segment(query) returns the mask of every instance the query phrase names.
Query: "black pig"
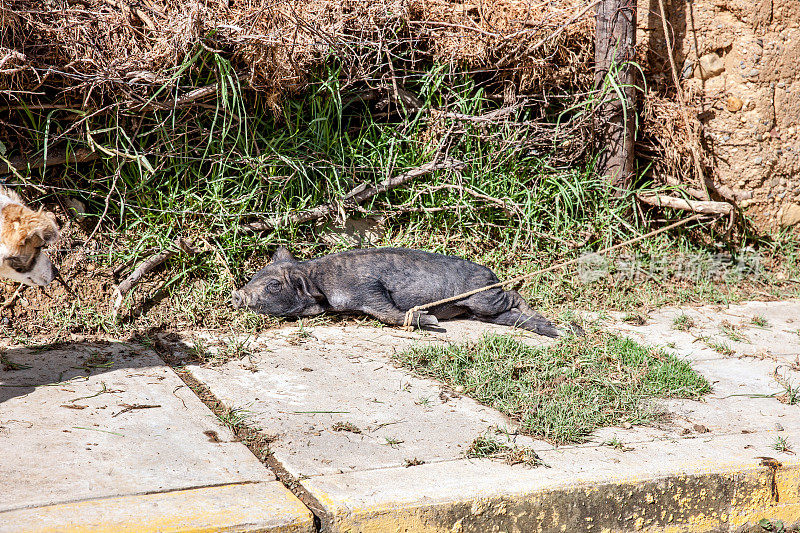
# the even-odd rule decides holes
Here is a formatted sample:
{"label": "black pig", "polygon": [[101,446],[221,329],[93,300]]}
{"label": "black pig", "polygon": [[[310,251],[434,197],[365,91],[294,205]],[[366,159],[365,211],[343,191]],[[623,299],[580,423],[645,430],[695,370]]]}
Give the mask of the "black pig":
{"label": "black pig", "polygon": [[[413,307],[453,296],[499,282],[497,276],[488,268],[460,258],[405,248],[360,249],[333,254],[306,261],[296,261],[285,248],[281,247],[275,253],[270,264],[258,272],[248,284],[232,294],[231,303],[236,307],[247,307],[258,313],[276,316],[313,316],[327,311],[365,313],[391,325],[403,325],[407,311]],[[485,322],[520,327],[548,337],[557,337],[559,332],[552,323],[531,308],[517,292],[493,288],[456,301],[415,313],[412,321],[415,326],[437,326],[439,319],[469,316]]]}

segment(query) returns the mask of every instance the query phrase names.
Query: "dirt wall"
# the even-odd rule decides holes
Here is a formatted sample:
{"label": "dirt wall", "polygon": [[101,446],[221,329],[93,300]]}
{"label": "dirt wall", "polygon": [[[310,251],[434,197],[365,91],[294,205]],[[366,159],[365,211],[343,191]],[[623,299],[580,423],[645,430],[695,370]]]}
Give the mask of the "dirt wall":
{"label": "dirt wall", "polygon": [[[800,225],[800,0],[670,0],[666,4],[671,30],[675,38],[677,63],[703,126],[705,153],[716,182],[740,190],[752,192],[752,198],[741,201],[740,205],[761,230]],[[639,0],[640,42],[648,43],[651,50],[665,50],[658,0]],[[651,61],[667,60],[656,55]]]}

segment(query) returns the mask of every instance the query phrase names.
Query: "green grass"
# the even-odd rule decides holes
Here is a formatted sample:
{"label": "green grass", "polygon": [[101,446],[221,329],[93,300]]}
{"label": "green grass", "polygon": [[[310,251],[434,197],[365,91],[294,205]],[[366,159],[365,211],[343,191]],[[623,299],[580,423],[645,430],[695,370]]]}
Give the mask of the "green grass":
{"label": "green grass", "polygon": [[514,418],[525,432],[558,444],[585,441],[596,428],[624,423],[641,424],[657,419],[658,415],[647,402],[654,398],[697,398],[711,389],[706,380],[692,371],[688,363],[655,348],[644,347],[629,339],[606,333],[593,332],[582,338],[564,338],[551,347],[530,347],[509,336],[487,336],[476,343],[416,347],[395,356],[398,362],[422,375],[442,380],[452,386],[462,386],[469,396]]}
{"label": "green grass", "polygon": [[217,414],[218,418],[223,424],[234,432],[241,427],[247,426],[249,421],[254,416],[253,412],[241,407],[225,407]]}
{"label": "green grass", "polygon": [[687,331],[696,325],[694,321],[688,314],[682,313],[673,319],[673,323],[672,328],[681,331]]}
{"label": "green grass", "polygon": [[748,338],[740,331],[740,327],[732,324],[726,321],[723,321],[720,326],[720,333],[727,337],[731,340],[735,342],[749,342]]}
{"label": "green grass", "polygon": [[787,438],[782,436],[776,436],[775,440],[772,445],[772,448],[781,453],[794,454],[792,447]]}
{"label": "green grass", "polygon": [[628,451],[633,449],[628,447],[615,435],[611,438],[601,443],[601,445],[610,447],[620,451]]}
{"label": "green grass", "polygon": [[637,312],[627,312],[622,318],[623,321],[630,324],[638,326],[644,325],[647,321],[647,315]]}
{"label": "green grass", "polygon": [[735,354],[735,350],[726,342],[721,340],[706,339],[706,343],[708,347],[709,347],[721,355],[730,356]]}
{"label": "green grass", "polygon": [[395,437],[384,437],[385,443],[388,446],[395,449],[400,447],[400,445],[404,443],[404,441]]}
{"label": "green grass", "polygon": [[771,519],[763,518],[758,521],[759,526],[761,527],[761,531],[765,532],[778,533],[797,533],[800,529],[794,528],[787,530],[783,521],[779,520],[774,520],[774,523]]}

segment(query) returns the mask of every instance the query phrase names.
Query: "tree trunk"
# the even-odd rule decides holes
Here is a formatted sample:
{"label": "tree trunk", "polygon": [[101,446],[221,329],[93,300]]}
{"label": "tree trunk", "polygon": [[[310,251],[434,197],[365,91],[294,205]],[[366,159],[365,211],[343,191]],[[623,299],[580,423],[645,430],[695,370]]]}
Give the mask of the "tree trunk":
{"label": "tree trunk", "polygon": [[634,172],[634,148],[636,97],[634,86],[636,79],[636,70],[632,64],[636,35],[636,0],[601,0],[598,5],[595,50],[595,88],[599,90],[599,97],[603,98],[595,118],[595,128],[598,153],[598,172],[608,178],[617,196],[623,196],[629,190]]}

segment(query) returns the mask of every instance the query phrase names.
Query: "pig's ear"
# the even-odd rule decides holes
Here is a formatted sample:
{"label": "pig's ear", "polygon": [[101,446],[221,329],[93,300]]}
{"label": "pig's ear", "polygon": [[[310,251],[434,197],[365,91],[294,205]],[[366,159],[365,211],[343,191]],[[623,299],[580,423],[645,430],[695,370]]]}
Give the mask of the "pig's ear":
{"label": "pig's ear", "polygon": [[291,285],[296,289],[299,295],[309,297],[317,300],[323,297],[323,295],[310,279],[300,272],[290,272],[289,275],[291,281]]}
{"label": "pig's ear", "polygon": [[272,262],[287,261],[294,262],[295,260],[289,251],[284,247],[280,246],[273,255],[271,259]]}

